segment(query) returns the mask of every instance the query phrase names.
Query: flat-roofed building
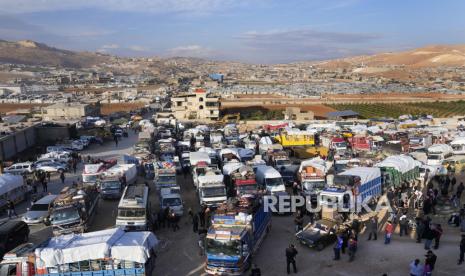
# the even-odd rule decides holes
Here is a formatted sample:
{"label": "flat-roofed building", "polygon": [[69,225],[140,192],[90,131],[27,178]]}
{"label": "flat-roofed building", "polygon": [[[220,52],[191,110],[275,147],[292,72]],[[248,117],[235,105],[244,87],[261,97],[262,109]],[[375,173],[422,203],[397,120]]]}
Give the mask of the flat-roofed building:
{"label": "flat-roofed building", "polygon": [[189,92],[185,93],[179,93],[175,95],[171,98],[171,109],[176,119],[181,120],[217,120],[219,117],[220,97],[211,93],[202,88],[196,88]]}
{"label": "flat-roofed building", "polygon": [[100,115],[100,105],[98,104],[69,103],[58,103],[53,105],[42,108],[42,114],[43,120],[74,120],[78,120],[84,117],[91,116],[95,117]]}

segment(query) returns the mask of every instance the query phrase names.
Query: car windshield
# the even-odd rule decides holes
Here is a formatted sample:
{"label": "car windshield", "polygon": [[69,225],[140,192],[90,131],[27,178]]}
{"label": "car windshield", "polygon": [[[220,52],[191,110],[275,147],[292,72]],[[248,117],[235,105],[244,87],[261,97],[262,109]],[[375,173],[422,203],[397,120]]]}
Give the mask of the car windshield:
{"label": "car windshield", "polygon": [[96,182],[98,178],[98,174],[82,174],[82,181],[85,182]]}
{"label": "car windshield", "polygon": [[202,191],[202,196],[205,197],[217,197],[224,196],[226,195],[226,191],[225,187],[211,187],[207,188],[203,188]]}
{"label": "car windshield", "polygon": [[441,155],[428,155],[428,159],[433,160],[440,160],[441,159]]}
{"label": "car windshield", "polygon": [[239,241],[237,240],[219,240],[207,239],[206,246],[206,252],[209,254],[215,255],[219,255],[236,256],[241,254],[241,246]]}
{"label": "car windshield", "polygon": [[101,184],[102,189],[119,189],[121,185],[122,184],[118,181],[106,181]]}
{"label": "car windshield", "polygon": [[129,218],[141,217],[145,217],[145,209],[141,208],[119,208],[118,211],[118,217]]}
{"label": "car windshield", "polygon": [[325,181],[315,181],[313,182],[304,182],[302,185],[304,190],[311,191],[317,189],[324,189],[326,184]]}
{"label": "car windshield", "polygon": [[455,144],[451,145],[452,149],[455,150],[462,150],[463,149],[463,145],[458,144]]}
{"label": "car windshield", "polygon": [[285,166],[290,165],[292,164],[290,160],[276,160],[276,166]]}
{"label": "car windshield", "polygon": [[280,177],[278,178],[266,178],[266,186],[278,186],[283,184],[282,178]]}
{"label": "car windshield", "polygon": [[30,209],[30,211],[48,211],[48,204],[33,204]]}
{"label": "car windshield", "polygon": [[160,175],[158,178],[158,182],[167,183],[175,183],[176,181],[176,176],[166,175]]}
{"label": "car windshield", "polygon": [[54,210],[51,216],[52,222],[53,224],[57,224],[61,222],[75,220],[79,220],[80,216],[77,208],[71,207],[67,208],[59,209]]}
{"label": "car windshield", "polygon": [[166,198],[164,199],[163,200],[163,206],[178,206],[182,205],[181,200],[180,198]]}

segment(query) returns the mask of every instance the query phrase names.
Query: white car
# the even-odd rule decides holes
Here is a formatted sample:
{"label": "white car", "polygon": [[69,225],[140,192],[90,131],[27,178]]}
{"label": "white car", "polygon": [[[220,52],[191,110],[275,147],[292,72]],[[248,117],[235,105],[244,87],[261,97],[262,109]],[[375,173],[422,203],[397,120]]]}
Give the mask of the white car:
{"label": "white car", "polygon": [[36,169],[40,171],[48,172],[53,173],[59,173],[67,171],[67,170],[66,166],[62,165],[61,163],[53,162],[47,162],[45,163],[39,164]]}
{"label": "white car", "polygon": [[35,168],[35,164],[31,162],[27,162],[23,163],[17,163],[4,169],[5,174],[6,173],[17,174],[25,174],[34,172]]}

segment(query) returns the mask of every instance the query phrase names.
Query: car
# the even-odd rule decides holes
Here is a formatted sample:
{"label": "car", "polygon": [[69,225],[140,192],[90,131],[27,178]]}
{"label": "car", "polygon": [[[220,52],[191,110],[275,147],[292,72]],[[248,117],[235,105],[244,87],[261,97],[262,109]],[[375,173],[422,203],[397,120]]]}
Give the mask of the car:
{"label": "car", "polygon": [[0,261],[5,254],[19,245],[28,241],[30,231],[28,226],[25,222],[21,221],[8,220],[0,223]]}
{"label": "car", "polygon": [[[312,224],[310,223],[297,233],[296,232],[296,237],[302,245],[312,248],[314,248],[319,251],[323,250],[326,246],[335,242],[337,238],[337,234],[343,231],[345,226],[337,225],[337,223],[333,221],[324,219],[315,222]],[[336,225],[338,229],[336,232]]]}
{"label": "car", "polygon": [[48,163],[43,163],[38,166],[37,167],[36,169],[40,171],[48,172],[53,173],[59,173],[67,171],[67,167],[61,164],[62,163],[52,162],[46,162]]}
{"label": "car", "polygon": [[52,195],[47,195],[38,200],[32,204],[32,205],[27,211],[22,218],[23,221],[28,224],[37,224],[45,222],[49,217],[52,209],[54,200],[58,197],[55,195],[50,194]]}
{"label": "car", "polygon": [[60,159],[54,158],[41,158],[34,162],[34,163],[36,167],[37,167],[43,164],[52,163],[58,163],[66,167],[68,166],[68,163],[65,161]]}
{"label": "car", "polygon": [[5,174],[6,173],[17,174],[27,174],[32,173],[35,171],[36,167],[34,163],[30,162],[26,162],[22,163],[17,163],[10,166],[4,169]]}

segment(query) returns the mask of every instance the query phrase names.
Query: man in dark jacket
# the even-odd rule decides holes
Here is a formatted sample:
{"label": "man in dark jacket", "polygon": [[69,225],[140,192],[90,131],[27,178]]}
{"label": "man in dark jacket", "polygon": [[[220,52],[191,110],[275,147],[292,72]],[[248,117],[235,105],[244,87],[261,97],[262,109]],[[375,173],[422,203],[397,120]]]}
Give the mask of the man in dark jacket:
{"label": "man in dark jacket", "polygon": [[460,242],[460,254],[458,263],[459,265],[463,263],[464,262],[465,248],[465,234],[462,234],[462,238]]}
{"label": "man in dark jacket", "polygon": [[374,216],[370,219],[369,226],[369,235],[368,240],[371,240],[372,236],[373,234],[374,236],[374,240],[377,240],[378,224],[378,220],[376,216]]}
{"label": "man in dark jacket", "polygon": [[296,263],[295,258],[298,253],[293,244],[290,244],[288,248],[286,248],[285,252],[286,256],[287,268],[287,274],[290,274],[290,264],[292,264],[294,272],[295,273],[297,273]]}
{"label": "man in dark jacket", "polygon": [[435,264],[437,260],[437,257],[430,249],[425,256],[426,258],[425,265],[429,265],[431,269],[431,271],[434,271]]}

